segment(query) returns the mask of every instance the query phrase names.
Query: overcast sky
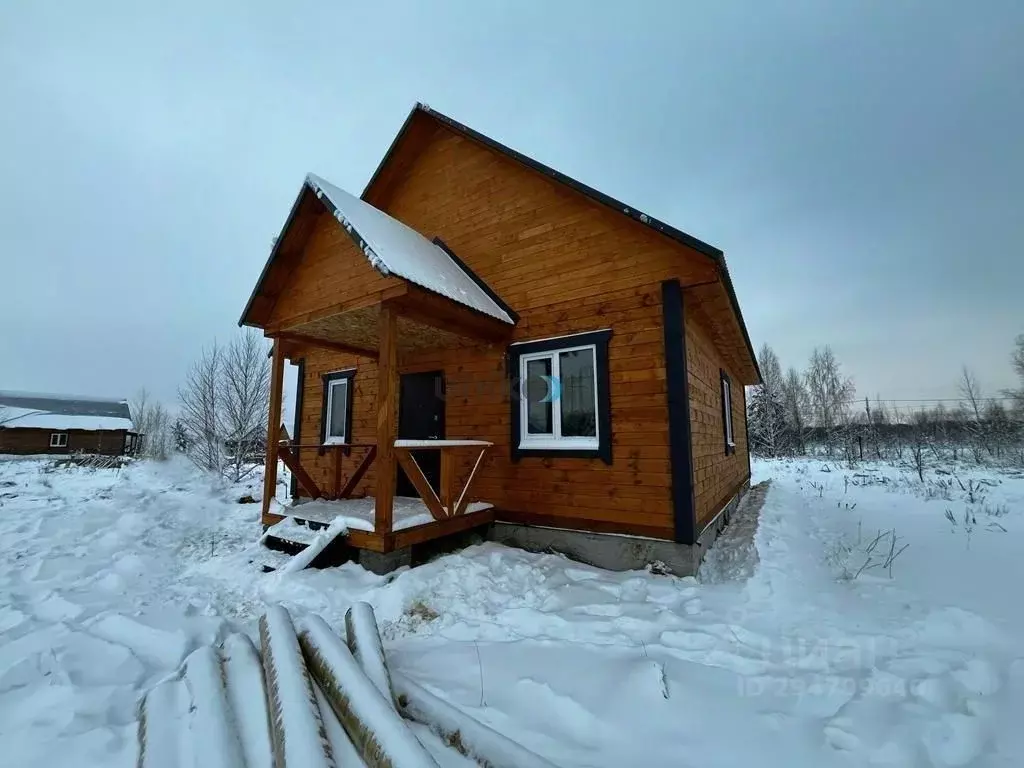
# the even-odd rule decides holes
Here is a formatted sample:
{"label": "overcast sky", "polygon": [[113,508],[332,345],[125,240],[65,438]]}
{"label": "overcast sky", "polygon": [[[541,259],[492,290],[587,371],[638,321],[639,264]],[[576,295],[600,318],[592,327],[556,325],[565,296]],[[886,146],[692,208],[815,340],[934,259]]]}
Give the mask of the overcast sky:
{"label": "overcast sky", "polygon": [[785,365],[803,366],[813,346],[830,343],[861,394],[903,399],[954,396],[959,367],[968,363],[989,392],[1013,384],[1009,358],[1013,337],[1024,332],[1024,4],[1016,0],[781,2],[424,2],[52,3],[6,0],[0,14],[0,388],[127,396],[143,385],[171,404],[182,375],[203,344],[230,335],[307,170],[358,193],[417,100],[725,250],[752,341],[772,343]]}

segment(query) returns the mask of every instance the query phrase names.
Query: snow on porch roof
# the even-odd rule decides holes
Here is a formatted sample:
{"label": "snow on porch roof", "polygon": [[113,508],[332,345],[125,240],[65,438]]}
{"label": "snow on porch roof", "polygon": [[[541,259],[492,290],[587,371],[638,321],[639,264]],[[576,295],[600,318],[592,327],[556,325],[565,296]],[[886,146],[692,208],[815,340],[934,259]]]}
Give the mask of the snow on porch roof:
{"label": "snow on porch roof", "polygon": [[321,201],[325,202],[339,222],[356,240],[373,266],[385,275],[393,274],[459,303],[509,324],[514,324],[513,318],[442,248],[419,233],[366,202],[346,192],[313,174],[308,174],[307,182]]}

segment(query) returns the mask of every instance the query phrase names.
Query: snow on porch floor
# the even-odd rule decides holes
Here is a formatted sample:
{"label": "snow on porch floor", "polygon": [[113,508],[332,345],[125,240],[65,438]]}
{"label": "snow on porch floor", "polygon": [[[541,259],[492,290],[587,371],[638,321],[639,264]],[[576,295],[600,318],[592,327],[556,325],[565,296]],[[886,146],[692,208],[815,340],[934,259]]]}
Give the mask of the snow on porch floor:
{"label": "snow on porch floor", "polygon": [[[342,517],[349,529],[374,532],[375,500],[373,496],[359,499],[348,499],[332,501],[318,500],[304,502],[284,507],[276,513],[329,525]],[[424,502],[418,498],[395,496],[393,506],[393,523],[392,530],[401,530],[435,522]],[[483,511],[492,508],[492,504],[484,502],[471,502],[466,506],[465,514]]]}

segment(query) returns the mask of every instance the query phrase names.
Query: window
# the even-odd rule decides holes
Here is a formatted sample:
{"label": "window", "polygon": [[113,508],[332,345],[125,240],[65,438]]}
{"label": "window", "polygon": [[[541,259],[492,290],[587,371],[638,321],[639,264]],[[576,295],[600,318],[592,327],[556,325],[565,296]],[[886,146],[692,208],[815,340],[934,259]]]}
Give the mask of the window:
{"label": "window", "polygon": [[728,376],[724,371],[720,371],[722,394],[722,401],[723,423],[726,456],[735,453],[735,445],[733,427],[731,389],[731,382]]}
{"label": "window", "polygon": [[324,386],[321,425],[321,444],[351,443],[351,435],[353,392],[354,369],[342,371],[323,375]]}
{"label": "window", "polygon": [[51,433],[49,447],[67,447],[68,443],[68,433],[64,432],[59,433]]}
{"label": "window", "polygon": [[512,395],[512,447],[513,461],[522,456],[557,456],[598,457],[611,464],[610,409],[608,387],[608,341],[612,332],[606,330],[540,341],[513,344],[509,348],[509,373],[514,383]]}

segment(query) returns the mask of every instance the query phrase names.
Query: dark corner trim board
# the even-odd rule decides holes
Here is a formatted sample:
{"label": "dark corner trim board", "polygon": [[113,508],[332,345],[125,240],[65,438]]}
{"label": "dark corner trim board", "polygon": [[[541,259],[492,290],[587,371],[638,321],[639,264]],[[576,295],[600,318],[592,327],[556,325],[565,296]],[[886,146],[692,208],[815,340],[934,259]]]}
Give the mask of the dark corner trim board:
{"label": "dark corner trim board", "polygon": [[[329,386],[332,382],[343,379],[349,379],[347,390],[346,425],[346,441],[351,442],[354,395],[354,387],[352,380],[356,374],[356,368],[322,374],[322,401],[320,419],[320,442],[319,455],[324,455],[325,451],[323,447],[326,442],[327,411],[328,405]],[[344,453],[348,454],[350,450],[346,448]]]}
{"label": "dark corner trim board", "polygon": [[450,248],[441,238],[434,236],[433,243],[445,251],[455,264],[468,275],[474,283],[512,319],[513,323],[517,324],[520,319],[519,314],[509,305],[481,278],[464,262]]}
{"label": "dark corner trim board", "polygon": [[[612,332],[610,328],[529,342],[517,342],[508,346],[506,354],[507,373],[509,380],[509,392],[511,435],[511,461],[517,462],[524,457],[580,458],[598,458],[608,465],[612,464],[612,438],[609,359],[608,347]],[[598,449],[553,449],[521,448],[520,400],[521,386],[519,379],[520,359],[523,355],[591,344],[595,346],[597,393]]]}
{"label": "dark corner trim board", "polygon": [[[730,378],[724,369],[720,369],[720,397],[722,401],[722,418],[723,440],[726,456],[735,455],[735,441],[736,437],[735,424],[733,424],[733,444],[730,446],[727,423],[727,410],[730,423],[732,419],[732,384]],[[726,385],[728,385],[728,391],[729,395],[727,403],[725,395]]]}
{"label": "dark corner trim board", "polygon": [[[747,409],[747,405],[746,386],[741,387],[742,398],[744,433],[744,442],[746,449],[747,481],[752,475],[751,468],[750,443],[748,429],[749,429]],[[735,433],[735,425],[734,432]]]}
{"label": "dark corner trim board", "polygon": [[691,430],[683,298],[683,293],[679,280],[673,279],[662,282],[662,298],[669,436],[672,503],[676,542],[691,545],[697,542],[697,524],[694,491]]}
{"label": "dark corner trim board", "polygon": [[[296,366],[297,370],[296,383],[295,406],[292,439],[294,444],[298,445],[301,444],[301,429],[305,380],[305,360],[304,358],[297,361]],[[298,498],[299,494],[299,489],[297,477],[294,473],[291,475],[290,488],[290,496],[294,499]]]}

